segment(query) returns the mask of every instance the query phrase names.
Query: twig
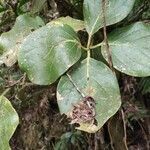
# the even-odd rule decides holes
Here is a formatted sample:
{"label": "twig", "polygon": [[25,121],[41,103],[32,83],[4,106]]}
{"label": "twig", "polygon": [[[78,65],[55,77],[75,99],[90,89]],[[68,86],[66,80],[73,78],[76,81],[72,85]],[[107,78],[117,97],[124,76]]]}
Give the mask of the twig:
{"label": "twig", "polygon": [[124,133],[123,143],[124,142],[126,150],[128,150],[127,144],[126,139],[127,141],[127,134],[126,129],[125,118],[124,113],[122,108],[121,110],[122,119],[123,123]]}
{"label": "twig", "polygon": [[20,83],[22,86],[25,82],[26,74],[24,74],[20,79],[10,85],[5,86],[8,88],[8,87],[12,87],[15,86],[15,85]]}
{"label": "twig", "polygon": [[103,20],[103,24],[104,26],[103,27],[104,41],[106,45],[106,50],[108,57],[108,62],[109,66],[113,72],[113,67],[111,53],[109,47],[108,39],[107,38],[106,25],[106,16],[105,18],[106,10],[106,4],[105,0],[102,0],[102,8]]}
{"label": "twig", "polygon": [[6,94],[10,89],[11,88],[7,88],[0,96],[1,98],[1,96],[5,96]]}

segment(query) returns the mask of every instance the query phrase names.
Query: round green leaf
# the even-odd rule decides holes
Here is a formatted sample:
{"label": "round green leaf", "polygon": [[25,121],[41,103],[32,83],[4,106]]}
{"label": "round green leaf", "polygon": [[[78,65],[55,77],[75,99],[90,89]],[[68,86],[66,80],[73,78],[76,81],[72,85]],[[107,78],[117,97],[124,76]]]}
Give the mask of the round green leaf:
{"label": "round green leaf", "polygon": [[[84,15],[84,19],[87,32],[91,35],[92,35],[96,32],[101,28],[103,27],[103,21],[102,0],[95,0],[91,2],[91,0],[84,0],[83,11]],[[135,0],[105,0],[106,2],[106,12],[105,16],[106,20],[106,26],[114,24],[122,20],[128,15],[132,8],[134,4]]]}
{"label": "round green leaf", "polygon": [[[85,123],[81,123],[79,128],[77,129],[83,130],[87,132],[93,133],[100,129],[109,118],[116,113],[116,112],[119,108],[121,104],[120,95],[118,84],[115,76],[109,68],[103,63],[99,61],[97,61],[91,58],[90,60],[86,59],[81,62],[77,68],[72,70],[69,74],[69,77],[66,75],[61,78],[57,88],[57,99],[60,111],[63,115],[63,113],[67,115],[72,111],[74,105],[75,105],[81,101],[82,97],[78,90],[80,90],[85,96],[89,96],[93,97],[96,103],[96,115],[97,125]],[[88,78],[87,71],[89,75],[89,77]]]}
{"label": "round green leaf", "polygon": [[12,66],[17,60],[17,53],[21,43],[26,36],[34,30],[44,25],[44,23],[40,17],[33,17],[29,14],[25,14],[23,15],[19,15],[21,16],[17,17],[14,27],[8,32],[4,33],[0,36],[0,53],[4,53],[3,54],[0,58],[0,64],[4,63],[8,66]]}
{"label": "round green leaf", "polygon": [[[141,22],[138,22],[134,24],[126,27],[121,28],[114,31],[109,35],[108,36],[109,43],[109,47],[111,51],[112,55],[113,66],[118,70],[126,74],[139,77],[150,76],[150,26],[149,24],[145,24]],[[103,45],[102,48],[102,52],[104,57],[107,58],[107,54],[106,52],[105,45]]]}
{"label": "round green leaf", "polygon": [[4,150],[8,150],[10,149],[9,145],[9,141],[13,134],[16,128],[19,123],[19,118],[15,110],[12,106],[8,99],[3,96],[0,96],[0,149]]}
{"label": "round green leaf", "polygon": [[53,24],[45,26],[37,30],[28,36],[24,41],[19,52],[19,56],[18,59],[20,67],[26,72],[29,78],[33,83],[41,85],[47,85],[52,83],[58,79],[60,75],[61,75],[75,63],[80,59],[81,54],[80,43],[76,33],[70,26],[61,24],[62,23],[53,23]]}

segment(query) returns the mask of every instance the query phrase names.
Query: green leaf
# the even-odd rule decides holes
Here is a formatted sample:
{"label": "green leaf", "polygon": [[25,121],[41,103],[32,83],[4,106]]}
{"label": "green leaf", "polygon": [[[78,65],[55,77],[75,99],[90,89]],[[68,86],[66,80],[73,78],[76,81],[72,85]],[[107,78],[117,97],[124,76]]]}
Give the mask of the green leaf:
{"label": "green leaf", "polygon": [[77,68],[72,70],[72,72],[68,73],[69,77],[66,75],[61,78],[57,88],[57,99],[60,111],[60,112],[66,114],[69,118],[69,115],[73,108],[73,106],[80,102],[81,102],[82,98],[81,94],[78,91],[78,90],[86,96],[90,96],[95,99],[96,105],[96,119],[98,124],[97,125],[86,123],[80,123],[80,127],[76,128],[87,132],[93,133],[100,129],[109,118],[116,113],[116,112],[119,108],[121,104],[120,95],[118,84],[115,76],[109,68],[103,63],[99,61],[97,61],[91,58],[90,60],[86,59],[81,62]]}
{"label": "green leaf", "polygon": [[54,20],[49,23],[50,24],[54,22],[58,23],[56,22],[66,24],[72,27],[75,31],[79,31],[84,29],[85,28],[84,23],[84,21],[72,18],[73,17],[68,16],[66,17],[61,17]]}
{"label": "green leaf", "polygon": [[46,85],[50,84],[54,82],[75,63],[80,59],[81,54],[80,43],[76,33],[75,32],[70,26],[61,24],[57,22],[50,25],[45,26],[39,29],[28,36],[23,43],[23,44],[20,51],[19,52],[19,63],[21,68],[27,73],[30,80],[34,83],[42,85]]}
{"label": "green leaf", "polygon": [[41,10],[43,7],[46,1],[47,0],[32,0],[32,4],[31,11],[33,14],[38,12],[41,11]]}
{"label": "green leaf", "polygon": [[[87,32],[91,35],[92,35],[96,32],[101,28],[103,27],[103,21],[102,0],[93,0],[91,3],[91,0],[84,0],[84,3],[83,8],[85,24]],[[106,2],[106,12],[105,16],[106,20],[106,26],[114,24],[122,20],[128,15],[132,8],[134,4],[135,0],[105,0]]]}
{"label": "green leaf", "polygon": [[[146,76],[150,76],[150,26],[149,24],[145,24],[141,22],[138,22],[134,24],[129,26],[118,29],[114,31],[109,35],[108,34],[109,47],[111,51],[112,55],[113,66],[118,70],[126,74],[133,76],[142,77]],[[106,50],[104,44],[102,47],[102,52],[104,57],[107,58]]]}
{"label": "green leaf", "polygon": [[13,134],[16,128],[19,123],[19,118],[15,110],[12,106],[11,104],[7,98],[3,96],[0,96],[0,146],[2,150],[8,150],[10,149],[9,145],[9,141]]}
{"label": "green leaf", "polygon": [[24,14],[24,15],[19,16],[16,20],[14,27],[8,32],[4,33],[0,36],[0,53],[4,52],[3,53],[3,54],[0,58],[0,64],[4,63],[8,66],[12,66],[17,60],[17,55],[18,49],[19,49],[22,42],[25,37],[34,30],[44,25],[44,22],[40,19],[42,18],[37,17],[33,17],[28,14]]}

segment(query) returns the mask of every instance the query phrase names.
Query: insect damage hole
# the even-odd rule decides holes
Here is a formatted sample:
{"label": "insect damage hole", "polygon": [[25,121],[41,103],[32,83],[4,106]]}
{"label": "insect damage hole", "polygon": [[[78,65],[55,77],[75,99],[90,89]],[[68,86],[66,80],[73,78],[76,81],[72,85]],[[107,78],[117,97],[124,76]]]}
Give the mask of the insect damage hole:
{"label": "insect damage hole", "polygon": [[70,124],[74,124],[74,123],[78,124],[83,123],[95,124],[96,122],[95,115],[96,117],[95,104],[96,106],[94,99],[92,97],[88,96],[84,97],[83,97],[81,101],[75,105],[74,105],[72,110],[69,116],[70,120],[71,120]]}

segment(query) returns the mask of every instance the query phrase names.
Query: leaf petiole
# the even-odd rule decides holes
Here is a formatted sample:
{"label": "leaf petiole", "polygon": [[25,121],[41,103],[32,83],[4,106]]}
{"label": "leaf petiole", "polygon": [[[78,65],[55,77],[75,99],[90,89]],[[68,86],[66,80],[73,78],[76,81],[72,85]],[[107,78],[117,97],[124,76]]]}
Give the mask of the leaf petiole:
{"label": "leaf petiole", "polygon": [[90,47],[90,49],[94,49],[103,45],[106,45],[102,42],[98,44]]}
{"label": "leaf petiole", "polygon": [[89,34],[87,45],[87,69],[86,73],[87,77],[87,80],[89,80],[89,64],[91,56],[90,49],[90,47],[92,36]]}
{"label": "leaf petiole", "polygon": [[88,51],[88,49],[82,45],[80,45],[83,50]]}

